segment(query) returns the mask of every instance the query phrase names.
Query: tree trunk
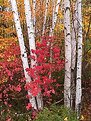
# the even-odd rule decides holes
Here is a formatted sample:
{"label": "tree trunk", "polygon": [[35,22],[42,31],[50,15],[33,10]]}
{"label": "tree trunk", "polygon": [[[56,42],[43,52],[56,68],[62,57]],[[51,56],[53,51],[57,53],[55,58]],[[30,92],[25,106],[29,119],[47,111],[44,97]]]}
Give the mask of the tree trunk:
{"label": "tree trunk", "polygon": [[36,18],[36,0],[33,0],[33,20],[34,32],[35,30]]}
{"label": "tree trunk", "polygon": [[[35,41],[35,34],[33,25],[33,21],[31,16],[31,12],[29,0],[24,0],[25,10],[26,20],[28,32],[29,43],[30,51],[31,56],[35,56],[35,60],[31,58],[31,68],[32,68],[37,65],[37,60],[36,55],[32,53],[32,50],[36,50]],[[36,104],[38,109],[42,109],[43,107],[43,103],[42,99],[41,94],[37,94],[39,95],[35,98],[36,100]]]}
{"label": "tree trunk", "polygon": [[49,0],[46,0],[46,4],[45,11],[44,19],[43,28],[42,34],[43,36],[45,31],[46,19],[47,15],[48,7]]}
{"label": "tree trunk", "polygon": [[[31,81],[31,79],[27,72],[26,73],[26,68],[29,68],[27,55],[24,43],[24,40],[21,27],[18,13],[17,7],[16,0],[10,0],[13,13],[15,25],[16,29],[19,42],[20,49],[21,53],[21,57],[23,65],[24,72],[26,80],[26,84],[27,83]],[[28,96],[29,94],[32,98],[29,99],[29,102],[32,104],[32,108],[33,106],[36,110],[36,105],[35,98],[31,95],[29,91],[28,92]]]}
{"label": "tree trunk", "polygon": [[[53,9],[52,22],[52,26],[50,30],[50,36],[53,36],[55,25],[56,27],[56,23],[58,15],[58,11],[60,3],[60,0],[57,0],[57,1],[56,5],[53,5]],[[54,4],[54,3],[53,2],[53,4]]]}
{"label": "tree trunk", "polygon": [[71,36],[72,34],[71,39],[71,108],[74,109],[75,107],[75,93],[76,79],[76,71],[77,57],[77,2],[76,2],[74,7],[74,3],[73,0],[71,4],[72,6],[71,10],[72,12],[72,29],[71,34],[72,32]]}
{"label": "tree trunk", "polygon": [[77,50],[78,48],[77,59],[77,70],[76,85],[76,96],[75,107],[77,114],[78,118],[79,118],[81,106],[81,98],[82,94],[81,83],[81,78],[82,64],[82,18],[81,3],[82,1],[81,0],[77,0],[77,15],[78,19],[77,17],[78,31],[78,46]]}
{"label": "tree trunk", "polygon": [[70,98],[71,94],[70,90],[71,84],[71,38],[70,23],[70,0],[64,0],[64,26],[65,40],[65,73],[64,88],[64,105],[68,107],[70,107],[70,100],[71,96]]}
{"label": "tree trunk", "polygon": [[[55,28],[58,15],[58,11],[60,2],[60,0],[57,0],[57,2],[55,6],[55,1],[53,1],[53,8],[52,21],[52,26],[50,30],[49,36],[53,37],[54,32],[54,28]],[[48,43],[50,44],[50,63],[52,63],[52,43]],[[51,74],[50,73],[49,78],[51,78]],[[51,70],[50,69],[50,71],[51,71]]]}

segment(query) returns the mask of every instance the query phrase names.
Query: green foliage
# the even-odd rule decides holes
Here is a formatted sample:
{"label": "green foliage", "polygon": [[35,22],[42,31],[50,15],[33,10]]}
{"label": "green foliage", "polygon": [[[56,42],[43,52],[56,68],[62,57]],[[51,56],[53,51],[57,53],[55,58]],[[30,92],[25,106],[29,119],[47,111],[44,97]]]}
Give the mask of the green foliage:
{"label": "green foliage", "polygon": [[[75,113],[70,109],[67,108],[63,106],[59,106],[53,105],[48,108],[46,106],[43,111],[39,112],[39,114],[37,114],[35,119],[33,121],[78,121],[76,117],[76,113]],[[21,112],[16,111],[12,108],[10,108],[6,106],[4,106],[4,105],[0,107],[0,113],[1,111],[0,116],[0,121],[5,121],[10,118],[11,120],[12,121],[32,121],[32,118],[31,120],[32,116],[31,118],[32,114],[31,111]]]}
{"label": "green foliage", "polygon": [[[11,121],[31,121],[31,111],[21,112],[23,111],[17,111],[12,108],[13,107],[9,108],[8,106],[3,105],[1,106],[0,107],[0,121],[8,121],[8,120]],[[11,120],[9,120],[9,119],[10,119]]]}
{"label": "green foliage", "polygon": [[49,108],[44,108],[44,110],[39,113],[37,117],[34,121],[78,121],[76,117],[76,114],[71,110],[63,106],[59,107],[60,106],[52,106]]}

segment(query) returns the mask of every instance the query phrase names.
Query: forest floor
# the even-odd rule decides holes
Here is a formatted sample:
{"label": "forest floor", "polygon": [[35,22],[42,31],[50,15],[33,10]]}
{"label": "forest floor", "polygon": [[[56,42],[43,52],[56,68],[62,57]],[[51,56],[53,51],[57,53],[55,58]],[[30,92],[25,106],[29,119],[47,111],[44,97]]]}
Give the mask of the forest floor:
{"label": "forest floor", "polygon": [[91,121],[91,78],[89,81],[85,81],[85,86],[83,90],[83,98],[82,103],[83,101],[82,108],[82,114],[84,117],[84,121]]}

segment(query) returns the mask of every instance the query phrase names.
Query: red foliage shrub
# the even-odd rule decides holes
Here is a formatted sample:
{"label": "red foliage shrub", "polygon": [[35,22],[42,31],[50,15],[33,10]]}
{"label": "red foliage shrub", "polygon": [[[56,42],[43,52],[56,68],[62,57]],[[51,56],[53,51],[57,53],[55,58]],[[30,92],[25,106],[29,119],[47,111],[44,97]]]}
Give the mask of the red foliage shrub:
{"label": "red foliage shrub", "polygon": [[[36,45],[37,50],[36,48],[36,50],[32,50],[32,53],[37,56],[37,61],[36,66],[35,64],[33,68],[31,68],[31,67],[27,69],[26,69],[28,73],[32,79],[33,81],[25,85],[26,90],[29,90],[30,88],[30,92],[31,92],[33,96],[35,96],[41,91],[44,97],[45,96],[49,97],[52,95],[50,94],[55,94],[55,90],[53,84],[56,83],[56,85],[60,85],[57,82],[56,78],[53,74],[56,72],[57,72],[61,71],[64,67],[64,61],[65,60],[61,59],[61,49],[59,44],[53,39],[55,38],[49,37],[43,37],[41,42],[37,42]],[[35,58],[36,58],[35,56],[32,57],[31,55],[31,60],[32,58],[35,62]]]}
{"label": "red foliage shrub", "polygon": [[[40,92],[45,96],[49,98],[51,95],[52,94],[56,94],[55,91],[56,91],[54,88],[54,83],[57,87],[61,85],[58,83],[57,82],[56,78],[54,75],[55,72],[60,72],[64,67],[64,61],[65,60],[61,59],[61,49],[59,43],[56,41],[55,41],[53,37],[43,37],[41,41],[42,42],[36,42],[36,50],[32,50],[32,53],[35,55],[31,56],[29,54],[29,59],[32,59],[37,62],[36,63],[32,69],[30,64],[30,68],[26,69],[28,73],[31,77],[33,81],[29,83],[25,84],[25,80],[23,72],[23,69],[20,57],[20,53],[19,46],[14,42],[13,41],[7,49],[7,50],[3,52],[3,58],[1,62],[0,60],[0,76],[2,81],[0,87],[0,101],[4,103],[2,104],[9,105],[7,104],[11,105],[7,102],[11,99],[10,98],[14,99],[17,94],[19,94],[23,91],[22,95],[25,95],[24,90],[24,84],[26,90],[30,90],[33,96],[38,96],[36,95]],[[29,104],[26,106],[27,110],[31,108],[31,105]],[[35,56],[36,54],[37,58]],[[26,97],[29,98],[29,96]],[[35,60],[36,59],[38,60]]]}

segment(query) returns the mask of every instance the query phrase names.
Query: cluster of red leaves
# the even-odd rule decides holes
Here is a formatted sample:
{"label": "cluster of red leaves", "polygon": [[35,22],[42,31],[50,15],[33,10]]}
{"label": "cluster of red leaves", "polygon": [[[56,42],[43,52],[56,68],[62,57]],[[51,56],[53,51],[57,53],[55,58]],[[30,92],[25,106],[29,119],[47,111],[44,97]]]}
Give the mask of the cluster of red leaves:
{"label": "cluster of red leaves", "polygon": [[[7,47],[7,51],[6,49],[3,53],[2,51],[3,55],[2,61],[0,61],[0,68],[1,72],[0,73],[0,77],[3,77],[1,78],[5,77],[7,79],[13,80],[12,79],[15,73],[19,72],[20,70],[21,72],[22,64],[20,58],[19,59],[20,54],[20,50],[18,44],[14,42],[10,43],[11,44]],[[2,81],[6,81],[4,80],[2,79]],[[2,83],[1,81],[0,83]]]}
{"label": "cluster of red leaves", "polygon": [[33,68],[30,68],[26,69],[28,73],[32,79],[33,81],[29,83],[26,84],[25,87],[26,90],[30,90],[30,93],[34,96],[38,96],[36,95],[40,92],[42,92],[43,96],[51,97],[50,96],[52,95],[50,94],[55,94],[55,89],[54,91],[53,83],[56,83],[57,86],[59,84],[55,81],[57,81],[55,77],[53,75],[54,72],[58,72],[64,68],[64,61],[65,60],[61,59],[61,49],[59,45],[54,39],[55,38],[49,37],[47,38],[43,37],[41,42],[37,42],[36,45],[37,50],[36,48],[36,50],[32,50],[33,56],[30,57],[35,61],[36,56],[35,58],[34,54],[35,55],[37,56],[37,61],[36,65],[33,66]]}
{"label": "cluster of red leaves", "polygon": [[22,82],[24,82],[23,76],[23,72],[22,74],[23,70],[22,65],[20,57],[20,51],[18,43],[13,40],[8,46],[6,45],[7,46],[6,49],[2,50],[2,56],[0,58],[0,102],[3,102],[4,104],[9,106],[10,108],[11,106],[12,105],[8,103],[10,97],[13,98],[15,98],[15,95],[13,94],[18,93],[22,90]]}
{"label": "cluster of red leaves", "polygon": [[[33,68],[30,68],[26,69],[28,73],[33,81],[25,85],[25,89],[31,92],[33,96],[38,96],[36,95],[40,92],[42,92],[43,96],[48,96],[46,97],[50,98],[51,94],[55,94],[55,90],[53,86],[54,82],[55,83],[57,88],[59,84],[58,84],[56,79],[54,75],[55,72],[58,72],[64,68],[64,61],[65,60],[61,59],[61,50],[59,44],[51,37],[46,37],[48,38],[43,37],[41,42],[37,42],[36,45],[36,50],[32,50],[33,55],[28,57],[31,57],[28,59],[36,61],[36,65],[33,66]],[[16,42],[12,42],[3,53],[3,57],[0,62],[0,76],[2,81],[0,85],[0,101],[9,106],[10,108],[11,106],[12,105],[8,103],[10,98],[15,98],[15,94],[16,95],[24,90],[23,87],[25,83],[25,78],[24,78],[22,65],[20,57],[20,52],[18,44]],[[31,108],[31,104],[29,102],[25,109],[29,110]],[[25,97],[30,98],[28,95]],[[35,56],[36,54],[37,58]]]}

